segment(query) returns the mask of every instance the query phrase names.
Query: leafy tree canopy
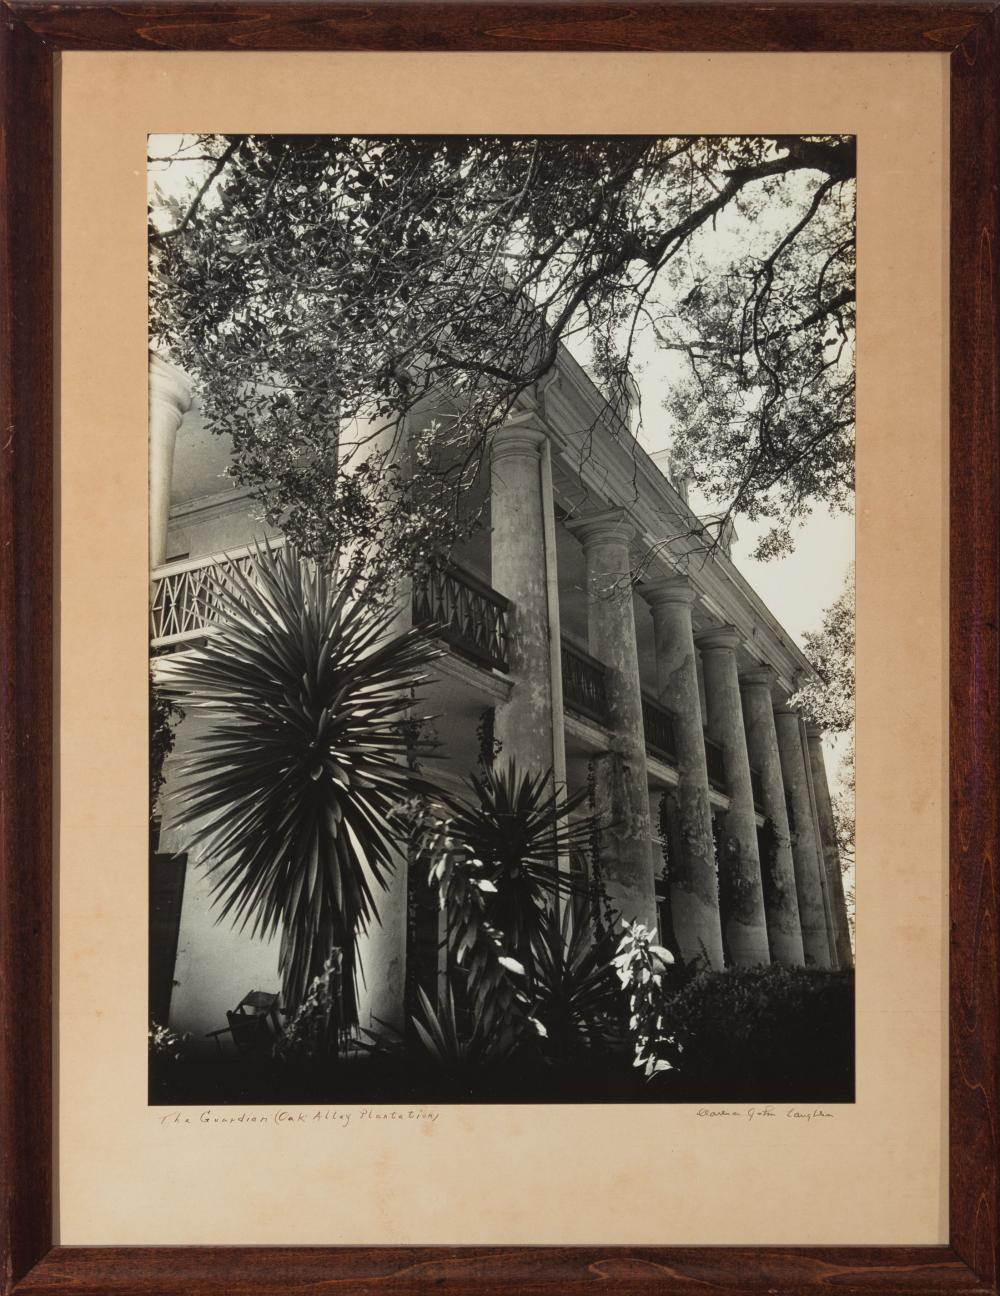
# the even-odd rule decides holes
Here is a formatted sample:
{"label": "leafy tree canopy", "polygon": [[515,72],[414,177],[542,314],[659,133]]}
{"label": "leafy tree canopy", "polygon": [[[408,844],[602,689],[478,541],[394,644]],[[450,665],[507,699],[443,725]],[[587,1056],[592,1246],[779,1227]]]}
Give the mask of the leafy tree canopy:
{"label": "leafy tree canopy", "polygon": [[[833,794],[833,809],[842,864],[845,868],[853,867],[855,832],[855,743],[854,732],[855,680],[855,571],[852,563],[846,575],[842,591],[824,614],[820,630],[804,634],[804,647],[817,672],[817,676],[807,682],[792,699],[827,733],[844,735],[846,740],[840,762],[839,783]],[[849,915],[853,922],[853,891],[848,895]]]}
{"label": "leafy tree canopy", "polygon": [[[351,542],[379,551],[390,567],[453,540],[463,491],[482,468],[491,435],[554,364],[560,341],[589,350],[594,374],[614,405],[629,391],[629,370],[657,347],[676,353],[687,368],[666,402],[675,427],[674,464],[728,511],[772,520],[761,553],[787,549],[791,527],[819,501],[836,509],[848,505],[853,482],[854,143],[841,137],[413,138],[189,136],[176,154],[190,187],[163,184],[154,201],[151,229],[151,336],[196,378],[208,425],[234,439],[234,477],[257,492],[269,516],[307,554],[324,559]],[[400,462],[396,452],[403,419],[433,404],[439,415]]]}
{"label": "leafy tree canopy", "polygon": [[795,696],[794,700],[824,731],[834,734],[851,733],[854,724],[855,680],[855,576],[853,562],[847,572],[841,593],[824,614],[820,631],[805,633],[803,637],[806,652],[817,671],[817,676],[809,681]]}

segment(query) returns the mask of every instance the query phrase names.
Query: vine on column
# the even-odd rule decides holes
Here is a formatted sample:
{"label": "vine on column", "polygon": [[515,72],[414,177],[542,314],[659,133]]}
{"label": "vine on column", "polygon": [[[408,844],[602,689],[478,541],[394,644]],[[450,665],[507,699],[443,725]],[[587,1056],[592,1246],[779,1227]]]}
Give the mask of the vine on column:
{"label": "vine on column", "polygon": [[491,768],[501,753],[503,748],[502,741],[496,737],[495,730],[496,712],[495,707],[487,707],[481,711],[476,731],[478,742],[478,764],[485,770]]}
{"label": "vine on column", "polygon": [[590,877],[589,895],[592,919],[597,937],[601,942],[611,936],[614,930],[614,916],[604,883],[601,859],[601,830],[599,817],[597,813],[596,776],[593,759],[587,765],[587,798],[590,830],[589,835]]}
{"label": "vine on column", "polygon": [[664,789],[659,800],[657,818],[658,837],[664,864],[663,876],[665,884],[669,885],[671,865],[669,808],[668,791]]}

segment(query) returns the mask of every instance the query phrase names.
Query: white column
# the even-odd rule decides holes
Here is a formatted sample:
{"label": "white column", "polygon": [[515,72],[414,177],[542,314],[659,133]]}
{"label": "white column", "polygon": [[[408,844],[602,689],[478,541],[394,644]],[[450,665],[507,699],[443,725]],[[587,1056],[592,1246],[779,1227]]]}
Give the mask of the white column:
{"label": "white column", "polygon": [[611,906],[625,918],[656,929],[656,906],[650,836],[648,785],[633,602],[629,545],[635,533],[623,510],[617,509],[566,524],[583,543],[587,574],[589,651],[605,665],[611,741],[608,751],[595,759],[596,806],[606,826],[602,836],[606,885]]}
{"label": "white column", "polygon": [[514,756],[521,770],[538,774],[553,767],[551,656],[549,638],[549,616],[541,462],[545,434],[534,426],[512,424],[496,432],[491,445],[491,582],[494,588],[512,601],[509,674],[513,684],[510,700],[496,709],[495,733],[502,744],[501,763]]}
{"label": "white column", "polygon": [[149,562],[151,570],[163,564],[166,557],[170,502],[176,435],[186,413],[192,406],[192,394],[186,378],[180,370],[150,351],[149,362]]}
{"label": "white column", "polygon": [[772,961],[786,965],[801,966],[805,960],[783,779],[773,707],[774,670],[767,665],[742,673],[739,677],[743,701],[744,717],[750,761],[760,772],[766,821],[765,832],[767,850],[761,853],[762,880],[769,941]]}
{"label": "white column", "polygon": [[[408,924],[409,862],[406,846],[397,846],[391,850],[392,871],[387,890],[373,889],[373,899],[378,918],[357,941],[357,952],[362,974],[357,977],[359,1026],[377,1033],[385,1026],[398,1033],[404,1030]],[[406,426],[399,427],[388,424],[371,437],[367,452],[386,454],[386,461],[397,465],[403,478],[408,477],[411,471],[409,434]],[[399,573],[393,587],[395,614],[387,632],[397,635],[406,633],[413,625],[411,576]]]}
{"label": "white column", "polygon": [[820,872],[821,866],[812,815],[798,712],[788,706],[778,706],[774,711],[782,774],[791,811],[790,834],[804,955],[807,966],[830,967],[830,949],[826,931],[826,916]]}
{"label": "white column", "polygon": [[835,943],[838,965],[842,968],[853,967],[853,953],[851,945],[834,815],[827,776],[822,741],[822,730],[816,725],[806,723],[806,735],[820,830],[820,836],[832,913]]}
{"label": "white column", "polygon": [[652,608],[659,700],[672,714],[678,764],[677,796],[680,851],[671,864],[669,882],[673,926],[685,962],[708,959],[713,969],[725,967],[719,904],[719,888],[711,812],[707,766],[692,618],[695,591],[685,577],[673,577],[644,584],[640,592]]}
{"label": "white column", "polygon": [[719,844],[720,902],[727,949],[732,962],[743,967],[770,963],[770,958],[749,757],[741,703],[736,652],[741,640],[738,632],[730,625],[697,636],[696,645],[701,650],[710,736],[721,747],[730,806],[721,819],[723,841]]}
{"label": "white column", "polygon": [[799,719],[800,744],[802,751],[810,804],[812,832],[817,858],[824,908],[825,927],[829,957],[829,966],[834,969],[839,967],[836,945],[834,918],[829,883],[826,870],[818,812],[818,808],[806,733],[806,721],[800,712]]}

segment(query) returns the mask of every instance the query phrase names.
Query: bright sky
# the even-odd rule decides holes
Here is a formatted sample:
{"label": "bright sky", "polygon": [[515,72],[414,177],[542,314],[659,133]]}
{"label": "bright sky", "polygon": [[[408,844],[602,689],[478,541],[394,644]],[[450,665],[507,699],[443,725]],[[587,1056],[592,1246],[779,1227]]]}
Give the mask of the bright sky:
{"label": "bright sky", "polygon": [[[761,562],[749,557],[770,524],[766,521],[753,523],[744,517],[738,517],[731,556],[738,568],[790,635],[801,645],[803,632],[819,630],[824,612],[840,594],[848,568],[855,555],[855,520],[853,512],[831,515],[826,506],[818,506],[801,528],[794,532],[795,548],[793,554],[767,562]],[[647,400],[644,392],[644,423],[641,439],[644,446],[664,471],[670,444],[670,430],[657,400]],[[719,510],[691,491],[690,503],[696,512],[707,515]],[[640,379],[640,389],[647,387],[649,378]]]}
{"label": "bright sky", "polygon": [[[771,523],[752,523],[738,516],[731,558],[785,628],[800,644],[803,631],[819,630],[823,613],[841,592],[848,566],[854,559],[854,519],[852,513],[833,516],[821,504],[801,528],[793,532],[796,547],[792,555],[767,562],[758,562],[749,556]],[[690,240],[689,252],[721,270],[749,248],[756,253],[769,251],[800,215],[802,207],[774,205],[763,210],[750,222],[732,205]],[[640,370],[636,376],[642,399],[642,426],[639,440],[664,470],[671,440],[671,427],[663,403],[670,390],[687,369],[687,359],[679,352],[656,349],[649,339],[636,351]],[[721,503],[698,498],[692,490],[690,502],[697,513],[717,514]],[[786,190],[791,194],[797,185],[803,206],[809,197],[808,181],[790,176]]]}

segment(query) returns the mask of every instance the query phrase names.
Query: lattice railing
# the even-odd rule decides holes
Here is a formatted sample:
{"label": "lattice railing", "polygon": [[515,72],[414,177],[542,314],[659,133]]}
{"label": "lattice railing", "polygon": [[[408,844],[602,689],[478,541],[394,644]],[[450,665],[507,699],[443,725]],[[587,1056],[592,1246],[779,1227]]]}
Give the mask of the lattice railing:
{"label": "lattice railing", "polygon": [[565,706],[603,724],[608,721],[608,710],[605,666],[599,661],[564,639],[561,645],[563,696]]}
{"label": "lattice railing", "polygon": [[441,560],[434,563],[424,576],[414,582],[413,597],[413,619],[415,624],[427,626],[457,650],[475,660],[503,671],[509,670],[509,601],[471,573],[451,562]]}
{"label": "lattice railing", "polygon": [[[245,574],[250,570],[255,551],[251,545],[230,551],[223,555],[210,555],[163,565],[152,572],[150,620],[151,646],[156,649],[202,637],[216,620],[219,602],[219,581],[225,582],[227,571],[237,568]],[[281,547],[282,540],[269,541],[271,549]]]}

